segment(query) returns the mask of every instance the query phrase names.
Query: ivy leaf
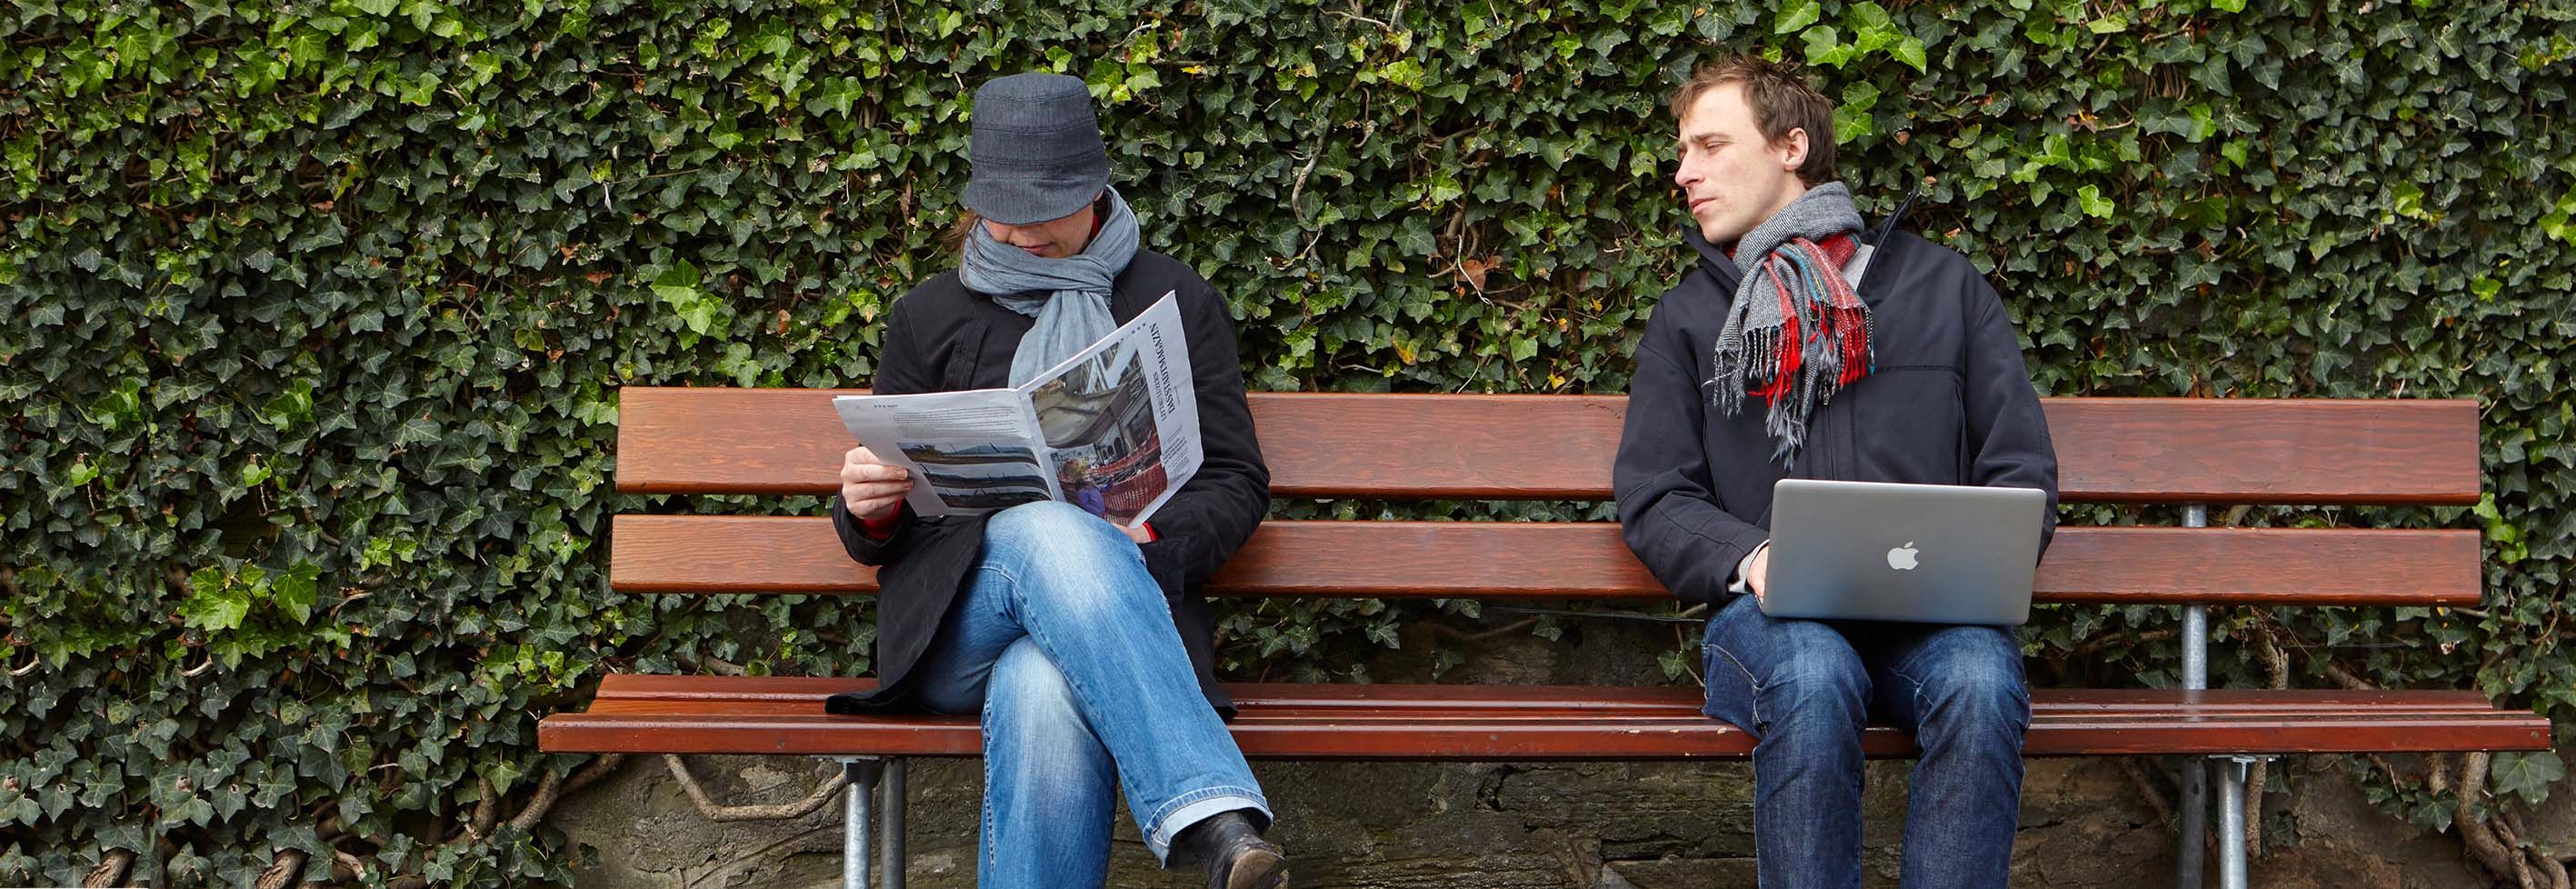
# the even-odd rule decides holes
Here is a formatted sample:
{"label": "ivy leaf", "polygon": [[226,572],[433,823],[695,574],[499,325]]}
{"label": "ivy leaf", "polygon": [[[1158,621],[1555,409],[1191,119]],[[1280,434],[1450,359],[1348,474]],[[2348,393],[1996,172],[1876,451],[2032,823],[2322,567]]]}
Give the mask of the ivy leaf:
{"label": "ivy leaf", "polygon": [[1841,144],[1875,133],[1875,122],[1872,110],[1880,96],[1878,86],[1862,80],[1845,88],[1841,101],[1835,109],[1836,141]]}
{"label": "ivy leaf", "polygon": [[2429,222],[2438,219],[2437,215],[2425,208],[2422,200],[2424,193],[2421,187],[2412,182],[2399,181],[2391,189],[2391,210],[2397,216]]}
{"label": "ivy leaf", "polygon": [[1918,73],[1928,73],[1928,61],[1926,55],[1926,47],[1920,39],[1909,35],[1904,37],[1891,51],[1891,55],[1903,63],[1916,69]]}
{"label": "ivy leaf", "polygon": [[236,785],[228,784],[212,789],[212,807],[215,817],[229,819],[242,810],[247,802],[246,794]]}
{"label": "ivy leaf", "polygon": [[2546,800],[2551,785],[2567,777],[2564,765],[2554,751],[2532,752],[2499,752],[2490,759],[2490,773],[2493,786],[2502,791],[2521,797],[2535,806]]}
{"label": "ivy leaf", "polygon": [[270,595],[298,624],[307,622],[317,595],[317,582],[321,568],[309,562],[299,561],[296,565],[278,576],[271,584]]}
{"label": "ivy leaf", "polygon": [[517,762],[506,759],[495,759],[476,764],[475,770],[482,778],[490,783],[496,793],[506,794],[515,788],[522,774]]}
{"label": "ivy leaf", "polygon": [[1839,35],[1832,26],[1818,26],[1809,29],[1801,35],[1804,42],[1804,54],[1810,65],[1841,67],[1858,53],[1857,48],[1840,42]]}
{"label": "ivy leaf", "polygon": [[1845,22],[1859,31],[1868,32],[1892,30],[1893,26],[1892,18],[1885,8],[1872,0],[1863,0],[1851,7],[1846,13]]}
{"label": "ivy leaf", "polygon": [[233,630],[241,626],[251,606],[249,590],[235,582],[220,568],[208,567],[193,573],[190,578],[191,595],[181,603],[180,612],[186,626],[217,631]]}
{"label": "ivy leaf", "polygon": [[411,445],[438,442],[444,435],[440,424],[426,417],[414,417],[401,424],[395,435],[394,440],[397,445]]}
{"label": "ivy leaf", "polygon": [[1793,0],[1774,26],[1774,34],[1786,34],[1794,32],[1820,21],[1822,12],[1820,0]]}
{"label": "ivy leaf", "polygon": [[32,826],[37,825],[43,813],[36,800],[26,797],[21,797],[0,808],[0,814],[6,814],[10,820]]}
{"label": "ivy leaf", "polygon": [[774,18],[764,22],[745,44],[752,53],[774,56],[784,55],[794,46],[793,27],[787,20]]}
{"label": "ivy leaf", "polygon": [[2077,189],[2076,193],[2082,212],[2086,215],[2096,218],[2109,219],[2116,210],[2115,203],[2103,195],[2098,185],[2086,184]]}
{"label": "ivy leaf", "polygon": [[2218,149],[2218,154],[2238,167],[2244,167],[2249,160],[2254,160],[2254,147],[2240,139],[2230,139]]}
{"label": "ivy leaf", "polygon": [[2551,239],[2567,243],[2576,243],[2576,225],[2570,225],[2571,219],[2576,219],[2576,189],[2572,189],[2557,201],[2555,207],[2541,218],[2540,228]]}
{"label": "ivy leaf", "polygon": [[651,286],[652,291],[683,320],[690,331],[700,335],[709,333],[714,323],[716,301],[699,289],[702,273],[692,264],[684,261],[657,276]]}
{"label": "ivy leaf", "polygon": [[2212,107],[2208,102],[2192,104],[2188,109],[2192,122],[2188,138],[2195,143],[2205,141],[2217,132],[2217,125]]}
{"label": "ivy leaf", "polygon": [[[849,115],[854,103],[865,95],[865,90],[855,78],[834,78],[817,94],[807,102],[805,107],[809,112],[819,114],[826,112],[845,117]],[[731,145],[723,145],[718,148],[729,148]]]}
{"label": "ivy leaf", "polygon": [[286,48],[290,69],[303,70],[327,58],[330,51],[327,36],[317,30],[299,30],[287,43]]}
{"label": "ivy leaf", "polygon": [[251,804],[263,807],[273,807],[291,799],[296,787],[293,776],[283,769],[264,768],[259,771],[252,785]]}

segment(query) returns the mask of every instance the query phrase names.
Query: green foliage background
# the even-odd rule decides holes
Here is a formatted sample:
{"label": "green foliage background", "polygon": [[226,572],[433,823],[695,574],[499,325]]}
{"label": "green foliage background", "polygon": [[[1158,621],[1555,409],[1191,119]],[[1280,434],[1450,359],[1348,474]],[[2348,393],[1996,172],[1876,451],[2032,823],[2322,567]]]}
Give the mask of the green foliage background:
{"label": "green foliage background", "polygon": [[[2485,609],[2220,614],[2231,637],[2287,643],[2303,684],[2335,664],[2375,683],[2467,687],[2576,721],[2571,615],[2570,292],[2576,199],[2569,3],[2387,3],[2287,8],[2246,0],[1960,3],[1521,3],[579,2],[22,0],[0,11],[0,498],[0,657],[0,882],[72,883],[109,848],[143,852],[171,884],[244,884],[283,850],[358,856],[363,877],[486,886],[566,879],[578,853],[546,827],[462,836],[479,801],[508,816],[579,758],[538,756],[533,725],[611,670],[864,671],[864,602],[616,597],[603,588],[605,516],[654,506],[609,490],[617,386],[865,384],[887,300],[953,261],[937,244],[965,175],[966,89],[990,75],[1038,67],[1086,76],[1103,106],[1122,183],[1155,246],[1198,267],[1234,300],[1255,388],[1621,392],[1641,319],[1682,266],[1665,94],[1698,56],[1732,46],[1809,59],[1841,106],[1845,170],[1869,209],[1927,183],[1912,224],[1988,268],[2022,323],[2042,390],[2060,394],[2463,396],[2483,401],[2490,505],[2467,515],[2251,514],[2240,521],[2483,522],[2489,539]],[[1262,604],[1228,621],[1237,669],[1348,677],[1409,618],[1476,619],[1467,607]],[[2041,675],[2060,681],[2172,681],[2169,609],[2063,609],[2032,638]],[[2500,758],[2499,787],[2536,800],[2562,772],[2555,757]],[[2451,792],[2383,782],[2382,801],[2441,829]],[[1477,505],[1288,504],[1289,512],[1489,514]],[[2255,645],[2221,643],[2216,671],[2234,685],[2266,681]],[[1597,505],[1540,505],[1499,514],[1604,514]]]}

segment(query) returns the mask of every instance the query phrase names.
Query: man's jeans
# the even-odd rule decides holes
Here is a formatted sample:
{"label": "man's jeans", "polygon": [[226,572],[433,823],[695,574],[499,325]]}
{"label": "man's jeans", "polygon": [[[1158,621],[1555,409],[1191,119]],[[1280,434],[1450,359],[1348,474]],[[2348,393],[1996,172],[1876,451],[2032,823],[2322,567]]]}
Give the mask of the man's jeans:
{"label": "man's jeans", "polygon": [[1913,732],[1922,754],[1911,776],[1900,885],[1906,889],[2006,886],[2018,820],[2022,742],[2031,715],[2020,650],[2010,631],[1991,627],[1773,619],[1748,594],[1724,605],[1708,623],[1705,636],[1706,713],[1754,733],[1756,858],[1761,889],[1857,889],[1861,884],[1862,730],[1873,716]]}
{"label": "man's jeans", "polygon": [[942,626],[936,647],[922,662],[921,701],[939,713],[981,712],[986,772],[977,879],[984,889],[1101,886],[1106,878],[1116,788],[1123,784],[1131,811],[1151,852],[1164,859],[1177,832],[1209,816],[1237,809],[1255,809],[1255,823],[1268,823],[1269,809],[1228,729],[1202,694],[1160,589],[1148,574],[1136,545],[1110,524],[1066,503],[1042,502],[1001,510],[987,524],[982,561]]}

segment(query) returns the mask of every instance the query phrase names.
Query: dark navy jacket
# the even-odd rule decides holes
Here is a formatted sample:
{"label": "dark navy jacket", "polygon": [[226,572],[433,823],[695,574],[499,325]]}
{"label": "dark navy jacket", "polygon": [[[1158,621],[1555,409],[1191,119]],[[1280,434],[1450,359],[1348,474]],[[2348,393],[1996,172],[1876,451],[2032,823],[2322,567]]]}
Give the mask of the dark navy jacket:
{"label": "dark navy jacket", "polygon": [[2013,323],[1993,288],[1963,255],[1900,231],[1881,244],[1860,287],[1875,319],[1875,370],[1817,410],[1793,470],[1773,458],[1775,444],[1763,429],[1764,401],[1748,396],[1738,416],[1724,417],[1709,403],[1702,385],[1712,376],[1712,350],[1741,276],[1731,260],[1693,231],[1685,233],[1701,262],[1657,304],[1638,347],[1623,434],[1614,469],[1614,490],[1625,541],[1652,573],[1683,601],[1723,603],[1736,565],[1767,537],[1773,485],[1785,477],[2022,487],[2048,491],[2051,534],[2057,498],[2056,462],[2044,415],[2025,366]]}

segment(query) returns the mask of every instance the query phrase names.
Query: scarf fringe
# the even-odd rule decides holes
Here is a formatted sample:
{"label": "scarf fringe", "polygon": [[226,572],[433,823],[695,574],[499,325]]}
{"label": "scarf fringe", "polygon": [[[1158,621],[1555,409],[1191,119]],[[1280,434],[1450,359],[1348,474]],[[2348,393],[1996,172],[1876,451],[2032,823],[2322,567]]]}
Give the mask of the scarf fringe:
{"label": "scarf fringe", "polygon": [[1823,242],[1797,236],[1747,267],[1763,281],[1745,290],[1777,300],[1778,314],[1761,313],[1762,321],[1749,324],[1745,306],[1738,306],[1715,351],[1713,377],[1708,383],[1715,406],[1728,417],[1740,413],[1748,394],[1762,400],[1766,407],[1764,429],[1778,443],[1772,458],[1790,464],[1805,443],[1813,412],[1875,370],[1875,317],[1841,272],[1857,248],[1857,238],[1849,231],[1828,235]]}

